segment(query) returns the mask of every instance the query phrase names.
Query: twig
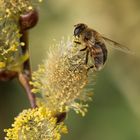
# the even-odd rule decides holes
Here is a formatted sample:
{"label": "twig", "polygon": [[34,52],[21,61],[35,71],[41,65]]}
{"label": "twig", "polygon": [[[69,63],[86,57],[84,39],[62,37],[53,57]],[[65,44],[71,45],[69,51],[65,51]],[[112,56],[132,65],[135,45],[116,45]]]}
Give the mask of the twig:
{"label": "twig", "polygon": [[[28,35],[28,30],[36,25],[36,24],[38,20],[38,13],[35,9],[34,11],[30,11],[30,12],[24,15],[21,15],[19,22],[20,24],[22,37],[21,37],[20,41],[25,43],[25,45],[23,46],[21,46],[22,54],[23,56],[25,53],[29,53],[28,38],[29,40]],[[31,91],[32,88],[30,84],[29,83],[31,79],[31,71],[30,58],[29,56],[28,60],[23,63],[23,67],[22,71],[18,74],[18,77],[19,81],[25,90],[27,94],[29,100],[32,108],[35,108],[36,106],[35,96]]]}

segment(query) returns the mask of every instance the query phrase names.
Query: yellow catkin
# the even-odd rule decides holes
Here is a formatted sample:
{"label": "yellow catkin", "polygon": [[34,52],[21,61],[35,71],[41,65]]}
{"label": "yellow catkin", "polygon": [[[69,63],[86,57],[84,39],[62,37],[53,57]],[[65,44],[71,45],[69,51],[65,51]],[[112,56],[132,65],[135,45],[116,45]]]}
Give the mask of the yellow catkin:
{"label": "yellow catkin", "polygon": [[[11,68],[12,66],[10,65],[17,65],[21,53],[19,52],[20,50],[20,46],[22,46],[26,44],[23,42],[20,43],[21,33],[20,34],[19,19],[20,15],[32,10],[35,9],[40,0],[0,0],[0,63],[1,61],[5,63],[6,63],[6,65],[5,69]],[[0,69],[2,68],[4,67],[0,67]]]}
{"label": "yellow catkin", "polygon": [[33,80],[31,83],[34,87],[32,91],[42,96],[38,99],[38,104],[43,104],[49,108],[58,112],[62,112],[67,111],[71,109],[75,110],[77,113],[81,113],[83,117],[84,116],[86,111],[87,111],[87,106],[86,101],[91,99],[91,96],[89,96],[89,92],[85,92],[85,87],[88,83],[89,82],[87,67],[85,64],[85,52],[81,52],[80,50],[80,46],[75,46],[70,40],[66,41],[66,43],[63,39],[59,44],[54,45],[54,47],[50,48],[50,50],[48,54],[48,58],[43,62],[45,63],[41,65],[37,71],[33,73]]}
{"label": "yellow catkin", "polygon": [[6,64],[4,62],[0,62],[0,69],[1,69],[5,68]]}
{"label": "yellow catkin", "polygon": [[52,112],[47,108],[43,107],[39,107],[39,108],[24,110],[21,114],[20,112],[19,116],[15,118],[15,122],[12,124],[12,128],[7,129],[3,130],[7,133],[6,134],[5,140],[30,140],[32,137],[32,140],[60,140],[61,136],[61,133],[67,133],[67,129],[65,125],[62,123],[57,124],[56,121],[56,117],[55,119],[52,115]]}

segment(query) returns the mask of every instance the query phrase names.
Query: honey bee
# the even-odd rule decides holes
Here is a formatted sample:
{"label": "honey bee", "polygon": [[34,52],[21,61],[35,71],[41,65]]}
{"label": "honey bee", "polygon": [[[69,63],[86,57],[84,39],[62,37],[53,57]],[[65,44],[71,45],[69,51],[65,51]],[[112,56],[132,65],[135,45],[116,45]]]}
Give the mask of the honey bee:
{"label": "honey bee", "polygon": [[86,57],[85,62],[87,65],[89,56],[90,56],[92,61],[93,61],[93,65],[89,67],[92,68],[94,68],[95,71],[97,71],[101,70],[105,63],[107,59],[108,51],[106,47],[106,43],[109,43],[110,45],[110,46],[114,47],[114,48],[127,53],[131,53],[130,52],[129,48],[126,47],[114,41],[103,36],[95,30],[90,28],[85,24],[81,23],[74,25],[75,29],[74,30],[74,36],[75,38],[74,42],[78,44],[80,44],[85,47],[79,51],[86,51]]}

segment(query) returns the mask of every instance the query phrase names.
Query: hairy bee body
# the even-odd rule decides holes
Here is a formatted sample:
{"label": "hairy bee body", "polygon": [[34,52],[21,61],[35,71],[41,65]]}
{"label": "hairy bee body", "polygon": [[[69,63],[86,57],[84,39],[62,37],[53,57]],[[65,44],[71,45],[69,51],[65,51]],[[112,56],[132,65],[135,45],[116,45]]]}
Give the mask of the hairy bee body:
{"label": "hairy bee body", "polygon": [[73,42],[80,44],[85,47],[80,51],[86,51],[86,60],[85,62],[87,65],[89,56],[90,56],[93,61],[93,66],[91,66],[92,69],[93,67],[95,71],[97,71],[101,70],[107,59],[108,52],[106,46],[106,42],[107,42],[113,47],[116,49],[120,50],[127,53],[130,53],[130,50],[126,47],[114,41],[103,36],[99,33],[93,29],[89,28],[86,24],[80,23],[75,25],[74,34],[76,41]]}
{"label": "hairy bee body", "polygon": [[[78,30],[80,27],[74,29],[78,31],[74,33],[75,37],[76,35],[80,43],[84,46],[86,47],[80,51],[82,51],[86,50],[87,51],[86,62],[87,65],[88,61],[88,56],[90,55],[91,58],[94,64],[94,66],[93,66],[96,71],[100,70],[105,63],[107,59],[107,50],[104,42],[99,33],[94,30],[89,28],[86,26],[85,30],[83,27],[82,33],[81,31],[79,34]],[[75,34],[77,33],[78,35]]]}

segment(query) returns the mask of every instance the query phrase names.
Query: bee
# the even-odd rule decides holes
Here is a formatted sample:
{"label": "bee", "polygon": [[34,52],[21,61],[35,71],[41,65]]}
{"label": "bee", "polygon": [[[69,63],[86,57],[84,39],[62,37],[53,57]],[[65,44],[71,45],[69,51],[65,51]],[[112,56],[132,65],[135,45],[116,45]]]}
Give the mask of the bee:
{"label": "bee", "polygon": [[108,53],[108,51],[106,47],[106,43],[109,43],[110,45],[110,46],[114,47],[114,48],[127,53],[131,53],[130,52],[129,48],[126,47],[110,39],[103,36],[95,30],[90,28],[85,24],[84,23],[80,23],[73,26],[75,27],[74,31],[74,35],[75,39],[74,41],[76,44],[80,44],[85,47],[79,51],[86,51],[85,65],[86,63],[87,65],[88,61],[90,55],[92,62],[93,60],[93,65],[88,69],[93,68],[94,68],[95,71],[98,71],[102,69],[107,59]]}

